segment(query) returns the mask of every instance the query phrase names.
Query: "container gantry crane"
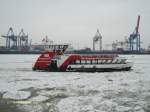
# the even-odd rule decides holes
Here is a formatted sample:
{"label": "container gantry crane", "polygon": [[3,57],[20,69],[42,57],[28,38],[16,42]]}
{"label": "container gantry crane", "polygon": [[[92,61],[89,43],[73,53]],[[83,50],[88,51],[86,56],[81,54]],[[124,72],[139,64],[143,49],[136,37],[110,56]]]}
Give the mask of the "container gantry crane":
{"label": "container gantry crane", "polygon": [[95,45],[99,40],[99,49],[101,52],[102,48],[102,37],[99,31],[99,30],[98,28],[96,34],[93,38],[93,51],[95,51]]}
{"label": "container gantry crane", "polygon": [[20,34],[19,32],[18,41],[18,46],[20,47],[24,46],[28,46],[28,33],[27,35],[25,34],[23,29],[22,28]]}
{"label": "container gantry crane", "polygon": [[[12,48],[10,47],[16,48],[17,46],[17,37],[18,36],[14,35],[13,29],[14,28],[10,27],[6,35],[2,35],[2,37],[6,38],[6,48]],[[12,42],[12,46],[11,44]]]}
{"label": "container gantry crane", "polygon": [[140,16],[138,16],[137,24],[134,32],[130,35],[129,39],[130,51],[140,51],[141,47],[140,49],[140,42],[141,44],[140,39],[139,26],[140,20]]}

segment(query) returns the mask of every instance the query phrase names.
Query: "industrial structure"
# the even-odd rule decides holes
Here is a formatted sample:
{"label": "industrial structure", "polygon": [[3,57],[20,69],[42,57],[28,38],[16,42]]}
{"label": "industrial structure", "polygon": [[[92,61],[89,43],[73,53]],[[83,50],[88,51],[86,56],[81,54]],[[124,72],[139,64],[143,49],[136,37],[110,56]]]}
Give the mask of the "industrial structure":
{"label": "industrial structure", "polygon": [[112,43],[112,50],[115,51],[117,50],[122,51],[129,51],[130,50],[129,45],[129,40],[125,37],[126,38],[122,41],[120,41],[116,40],[116,41]]}
{"label": "industrial structure", "polygon": [[[140,18],[140,16],[138,16],[137,23],[135,30],[130,36],[126,36],[125,39],[120,41],[120,40],[113,41],[113,43],[109,44],[106,45],[107,49],[102,48],[102,36],[99,31],[99,29],[97,29],[97,31],[94,37],[93,38],[93,50],[89,49],[91,48],[80,49],[76,50],[72,49],[68,52],[70,52],[83,54],[85,53],[90,54],[95,53],[104,53],[108,54],[112,53],[127,54],[145,54],[150,53],[150,43],[146,50],[141,48],[141,42],[139,30]],[[18,35],[14,33],[13,29],[11,26],[8,31],[5,35],[2,35],[2,36],[6,41],[6,42],[5,46],[0,46],[0,54],[4,54],[19,53],[40,53],[46,50],[52,49],[54,45],[56,45],[53,41],[46,36],[42,39],[42,43],[38,44],[38,43],[31,44],[32,42],[32,38],[29,42],[28,35],[29,34],[25,34],[23,28]],[[109,50],[108,48],[109,46]]]}
{"label": "industrial structure", "polygon": [[21,31],[18,36],[18,46],[20,47],[24,46],[28,46],[28,34],[25,34],[23,29],[21,29]]}
{"label": "industrial structure", "polygon": [[150,53],[150,42],[148,46],[148,50]]}
{"label": "industrial structure", "polygon": [[10,27],[6,35],[2,35],[2,37],[6,38],[6,48],[8,48],[15,47],[16,49],[17,45],[17,37],[14,33],[12,27]]}
{"label": "industrial structure", "polygon": [[99,43],[99,50],[102,51],[102,37],[99,31],[99,29],[97,29],[97,31],[94,37],[93,38],[93,51],[95,51],[95,47],[96,43],[100,42]]}
{"label": "industrial structure", "polygon": [[118,50],[116,51],[128,51],[133,52],[134,51],[139,52],[141,49],[141,44],[140,46],[141,42],[139,30],[140,16],[138,16],[137,23],[135,30],[132,34],[129,34],[131,35],[127,38],[126,36],[125,39],[122,41],[120,41],[116,40],[116,41],[112,43],[112,50],[114,51]]}
{"label": "industrial structure", "polygon": [[46,36],[46,37],[42,39],[42,44],[44,45],[48,45],[53,44],[53,41],[52,40],[47,37],[49,36]]}
{"label": "industrial structure", "polygon": [[137,24],[134,32],[130,35],[129,39],[130,51],[140,51],[141,49],[140,43],[141,45],[140,39],[139,26],[140,20],[140,16],[138,16]]}
{"label": "industrial structure", "polygon": [[22,28],[21,31],[19,34],[20,35],[15,35],[12,27],[10,27],[6,35],[2,35],[2,37],[6,38],[6,48],[11,49],[17,49],[23,47],[28,46],[28,35],[25,34]]}

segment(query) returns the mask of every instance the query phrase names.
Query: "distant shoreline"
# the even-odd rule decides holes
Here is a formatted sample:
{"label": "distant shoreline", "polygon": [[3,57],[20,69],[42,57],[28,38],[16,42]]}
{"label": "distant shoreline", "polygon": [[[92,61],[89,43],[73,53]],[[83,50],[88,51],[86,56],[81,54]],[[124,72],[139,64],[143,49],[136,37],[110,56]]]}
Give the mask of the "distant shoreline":
{"label": "distant shoreline", "polygon": [[[130,51],[92,51],[78,50],[73,50],[75,51],[67,52],[67,54],[71,53],[80,54],[116,54],[131,55],[150,55],[150,52],[140,52],[132,51],[134,52]],[[45,51],[0,51],[0,54],[40,54],[44,52]]]}

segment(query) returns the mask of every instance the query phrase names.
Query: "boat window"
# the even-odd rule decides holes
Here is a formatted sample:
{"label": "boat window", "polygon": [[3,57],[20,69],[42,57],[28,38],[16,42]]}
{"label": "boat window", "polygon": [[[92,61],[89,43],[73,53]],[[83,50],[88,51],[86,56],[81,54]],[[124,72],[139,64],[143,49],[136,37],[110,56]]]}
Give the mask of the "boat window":
{"label": "boat window", "polygon": [[101,64],[102,62],[102,60],[98,60],[98,64]]}
{"label": "boat window", "polygon": [[85,60],[81,60],[81,64],[85,64]]}
{"label": "boat window", "polygon": [[123,64],[125,63],[126,59],[119,59],[121,60],[120,63]]}
{"label": "boat window", "polygon": [[109,62],[112,64],[113,63],[113,59]]}
{"label": "boat window", "polygon": [[113,65],[116,61],[116,59],[113,59],[112,61]]}
{"label": "boat window", "polygon": [[116,63],[120,64],[121,63],[121,59],[118,59],[118,62]]}
{"label": "boat window", "polygon": [[88,59],[86,63],[89,64],[92,62],[89,60]]}
{"label": "boat window", "polygon": [[113,60],[111,60],[113,59],[109,60],[109,63],[112,63]]}
{"label": "boat window", "polygon": [[96,61],[96,64],[98,64],[98,58]]}
{"label": "boat window", "polygon": [[95,64],[97,62],[94,60],[92,60],[92,64]]}
{"label": "boat window", "polygon": [[76,60],[76,64],[80,64],[81,61],[80,60]]}
{"label": "boat window", "polygon": [[102,60],[102,64],[104,64],[106,60]]}
{"label": "boat window", "polygon": [[125,64],[126,63],[126,59],[122,59],[122,63]]}
{"label": "boat window", "polygon": [[92,60],[92,64],[96,64],[96,60]]}
{"label": "boat window", "polygon": [[87,64],[87,60],[85,60],[85,64]]}
{"label": "boat window", "polygon": [[108,62],[108,60],[106,60],[105,59],[104,64],[107,64]]}
{"label": "boat window", "polygon": [[107,60],[106,62],[107,64],[111,63],[111,60]]}
{"label": "boat window", "polygon": [[118,62],[118,59],[116,59],[115,64],[119,63]]}
{"label": "boat window", "polygon": [[92,60],[90,60],[90,64],[92,64]]}
{"label": "boat window", "polygon": [[76,61],[75,60],[70,63],[72,64],[76,64]]}

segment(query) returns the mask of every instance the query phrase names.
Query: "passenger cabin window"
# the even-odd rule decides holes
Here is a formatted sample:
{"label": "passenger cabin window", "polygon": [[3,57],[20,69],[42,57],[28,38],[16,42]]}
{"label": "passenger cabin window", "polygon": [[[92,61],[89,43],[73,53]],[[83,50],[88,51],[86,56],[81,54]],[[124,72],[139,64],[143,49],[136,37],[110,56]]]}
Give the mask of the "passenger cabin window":
{"label": "passenger cabin window", "polygon": [[81,60],[81,64],[86,64],[86,61],[85,60]]}
{"label": "passenger cabin window", "polygon": [[116,59],[115,64],[119,63],[118,62],[118,59]]}
{"label": "passenger cabin window", "polygon": [[80,64],[82,62],[80,60],[76,60],[76,64]]}
{"label": "passenger cabin window", "polygon": [[96,61],[96,64],[98,64],[98,58]]}
{"label": "passenger cabin window", "polygon": [[96,64],[96,60],[92,60],[92,64]]}
{"label": "passenger cabin window", "polygon": [[108,63],[112,63],[112,60],[108,60]]}
{"label": "passenger cabin window", "polygon": [[105,60],[102,60],[102,64],[106,63],[105,62]]}
{"label": "passenger cabin window", "polygon": [[99,65],[101,62],[102,64],[102,60],[98,60]]}
{"label": "passenger cabin window", "polygon": [[104,64],[108,63],[108,60],[105,60]]}
{"label": "passenger cabin window", "polygon": [[87,60],[87,64],[90,64],[92,62],[89,60]]}
{"label": "passenger cabin window", "polygon": [[76,63],[75,59],[74,62],[73,60],[71,64],[76,64]]}

